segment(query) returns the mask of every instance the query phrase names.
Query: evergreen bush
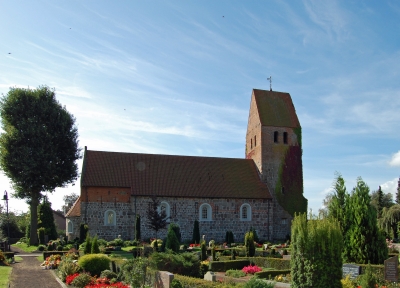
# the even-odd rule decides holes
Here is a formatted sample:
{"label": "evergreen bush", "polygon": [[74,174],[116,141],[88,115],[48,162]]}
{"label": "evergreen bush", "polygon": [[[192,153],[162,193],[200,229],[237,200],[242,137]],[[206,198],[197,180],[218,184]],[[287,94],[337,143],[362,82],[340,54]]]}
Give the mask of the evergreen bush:
{"label": "evergreen bush", "polygon": [[96,234],[92,241],[91,246],[91,254],[96,254],[100,253],[100,251],[98,243],[98,238]]}
{"label": "evergreen bush", "polygon": [[87,254],[89,255],[84,255],[80,257],[78,261],[78,265],[83,269],[88,272],[93,276],[97,276],[101,275],[101,272],[110,268],[110,259],[107,255],[103,254]]}
{"label": "evergreen bush", "polygon": [[253,257],[255,254],[254,234],[252,231],[248,231],[245,235],[245,239],[246,255],[248,257]]}
{"label": "evergreen bush", "polygon": [[203,261],[207,259],[207,250],[206,243],[203,239],[200,246],[201,248],[201,260]]}
{"label": "evergreen bush", "polygon": [[38,232],[39,244],[44,245],[45,243],[45,229],[46,228],[42,227],[37,230]]}
{"label": "evergreen bush", "polygon": [[81,223],[80,226],[80,235],[79,239],[80,243],[82,243],[86,240],[89,229],[88,225],[83,223]]}
{"label": "evergreen bush", "polygon": [[135,224],[135,240],[139,241],[141,238],[141,231],[140,226],[141,220],[140,215],[136,215]]}
{"label": "evergreen bush", "polygon": [[173,226],[170,226],[173,224],[171,224],[168,229],[167,239],[162,243],[165,243],[165,248],[168,249],[172,250],[174,252],[179,252],[180,247],[180,243],[176,235],[176,233],[174,230]]}
{"label": "evergreen bush", "polygon": [[87,234],[86,239],[84,246],[84,254],[90,254],[91,252],[91,246],[92,246],[91,242],[91,238],[89,234]]}
{"label": "evergreen bush", "polygon": [[197,244],[200,243],[200,233],[199,224],[198,220],[195,220],[194,223],[193,233],[192,242],[193,244]]}

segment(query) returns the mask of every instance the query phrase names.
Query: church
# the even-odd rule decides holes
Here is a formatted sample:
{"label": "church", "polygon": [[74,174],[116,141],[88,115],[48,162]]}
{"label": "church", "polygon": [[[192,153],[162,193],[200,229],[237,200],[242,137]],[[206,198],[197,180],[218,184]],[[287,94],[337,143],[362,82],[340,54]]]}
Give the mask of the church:
{"label": "church", "polygon": [[[79,237],[79,228],[81,223],[88,224],[90,235],[109,240],[115,239],[119,236],[125,240],[134,239],[136,215],[140,215],[141,239],[155,238],[155,232],[148,227],[147,211],[154,195],[160,203],[159,209],[165,211],[168,217],[168,222],[179,224],[183,241],[191,241],[195,219],[199,221],[200,235],[206,235],[206,239],[224,242],[227,231],[232,231],[236,242],[243,242],[244,235],[251,227],[256,230],[260,240],[273,240],[284,239],[289,235],[294,212],[307,212],[307,200],[303,195],[302,147],[301,127],[290,94],[282,92],[253,89],[251,97],[245,145],[245,155],[243,159],[228,158],[128,153],[89,150],[85,146],[81,179],[81,189],[80,196],[66,216],[67,235],[70,240]],[[159,230],[157,236],[162,239],[166,237],[167,229]]]}

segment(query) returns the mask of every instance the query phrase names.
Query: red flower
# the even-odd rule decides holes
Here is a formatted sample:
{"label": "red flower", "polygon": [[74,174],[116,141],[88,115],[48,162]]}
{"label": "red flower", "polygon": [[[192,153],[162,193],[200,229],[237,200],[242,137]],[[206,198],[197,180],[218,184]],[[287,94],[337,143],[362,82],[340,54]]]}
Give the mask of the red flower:
{"label": "red flower", "polygon": [[78,276],[79,276],[79,273],[74,273],[76,274],[68,275],[66,278],[66,284],[69,285],[71,284],[74,279]]}

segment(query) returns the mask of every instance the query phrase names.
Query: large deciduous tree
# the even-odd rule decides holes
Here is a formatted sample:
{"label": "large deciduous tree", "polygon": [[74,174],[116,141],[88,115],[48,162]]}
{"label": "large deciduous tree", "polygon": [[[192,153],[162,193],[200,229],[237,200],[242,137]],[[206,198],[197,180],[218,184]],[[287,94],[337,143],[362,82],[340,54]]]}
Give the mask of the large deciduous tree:
{"label": "large deciduous tree", "polygon": [[78,175],[76,160],[80,159],[80,150],[78,146],[78,133],[74,117],[56,99],[55,91],[46,86],[34,89],[11,88],[7,94],[0,99],[0,110],[3,132],[0,136],[0,166],[7,177],[11,179],[14,191],[14,196],[26,200],[31,209],[30,242],[31,246],[37,244],[37,207],[44,191],[52,192],[58,187],[63,187],[75,181]]}

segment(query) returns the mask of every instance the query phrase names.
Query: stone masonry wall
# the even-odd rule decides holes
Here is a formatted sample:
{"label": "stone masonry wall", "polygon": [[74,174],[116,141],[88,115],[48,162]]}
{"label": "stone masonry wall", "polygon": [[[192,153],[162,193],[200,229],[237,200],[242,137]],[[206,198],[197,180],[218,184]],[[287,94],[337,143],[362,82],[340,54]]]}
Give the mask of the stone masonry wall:
{"label": "stone masonry wall", "polygon": [[[182,241],[191,241],[193,230],[195,220],[199,220],[200,214],[200,205],[207,202],[212,208],[212,221],[199,221],[200,234],[205,235],[207,241],[212,239],[219,242],[224,242],[226,231],[232,231],[236,242],[243,242],[245,233],[252,227],[256,230],[258,235],[261,240],[265,240],[275,238],[272,229],[268,230],[268,226],[271,226],[273,210],[273,205],[271,205],[269,200],[247,199],[219,199],[185,198],[159,197],[158,201],[168,203],[170,207],[170,221],[179,225],[181,230],[182,237]],[[89,227],[89,232],[91,236],[97,235],[101,238],[108,240],[116,239],[119,234],[125,240],[134,239],[135,223],[135,212],[141,216],[141,231],[142,239],[155,238],[155,232],[148,228],[146,212],[151,199],[148,197],[138,197],[131,199],[130,203],[100,203],[96,202],[88,203],[83,202],[81,205],[81,218],[74,219],[72,218],[68,219],[74,223],[74,233],[69,236],[72,239],[79,236],[79,226],[85,214],[87,215],[87,223]],[[240,209],[241,205],[246,203],[251,206],[252,217],[250,221],[244,221],[240,220]],[[105,225],[104,215],[107,210],[112,210],[116,212],[117,216],[116,226]],[[167,233],[167,229],[163,229],[158,232],[157,237],[162,239],[166,237]]]}

